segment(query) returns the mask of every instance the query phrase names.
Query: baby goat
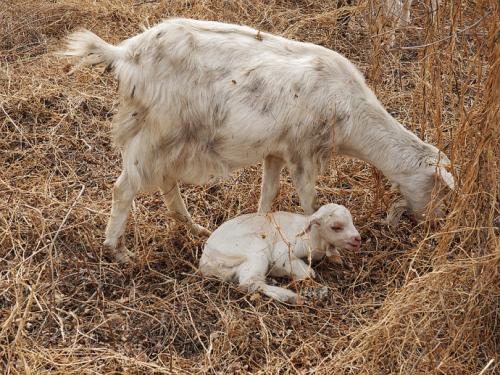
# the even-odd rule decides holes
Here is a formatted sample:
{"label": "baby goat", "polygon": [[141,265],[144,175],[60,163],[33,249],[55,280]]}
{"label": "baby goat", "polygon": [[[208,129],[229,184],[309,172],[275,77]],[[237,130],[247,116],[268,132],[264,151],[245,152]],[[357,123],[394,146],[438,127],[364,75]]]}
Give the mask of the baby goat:
{"label": "baby goat", "polygon": [[202,184],[217,176],[225,176],[234,170],[264,161],[260,212],[269,212],[279,187],[280,170],[287,165],[305,213],[309,215],[314,212],[315,184],[318,175],[329,162],[333,152],[361,159],[375,165],[399,188],[404,197],[398,207],[409,207],[417,215],[421,215],[431,201],[432,193],[445,185],[453,187],[453,177],[446,169],[450,162],[437,148],[424,142],[405,128],[387,112],[366,84],[361,74],[349,60],[334,51],[313,44],[297,42],[242,26],[214,22],[185,19],[170,19],[114,46],[109,44],[87,30],[70,35],[67,55],[82,57],[82,64],[107,64],[118,78],[121,104],[114,119],[112,134],[115,144],[122,150],[123,170],[114,187],[111,214],[107,227],[105,244],[115,253],[117,260],[126,261],[131,254],[125,247],[123,237],[129,209],[136,194],[141,190],[163,189],[170,209],[185,217],[196,233],[208,233],[204,228],[194,223],[186,208],[179,191],[178,182]]}
{"label": "baby goat", "polygon": [[[222,224],[207,240],[200,262],[200,272],[207,276],[214,276],[226,281],[236,279],[244,290],[251,292],[257,290],[272,298],[283,302],[300,303],[301,299],[296,293],[284,288],[266,285],[266,275],[278,277],[289,275],[296,281],[316,276],[309,264],[326,256],[339,256],[335,247],[345,248],[349,250],[358,250],[362,239],[353,224],[350,212],[343,206],[335,204],[327,204],[318,209],[313,215],[307,216],[285,212],[248,214],[237,217]],[[307,259],[307,263],[303,259]]]}

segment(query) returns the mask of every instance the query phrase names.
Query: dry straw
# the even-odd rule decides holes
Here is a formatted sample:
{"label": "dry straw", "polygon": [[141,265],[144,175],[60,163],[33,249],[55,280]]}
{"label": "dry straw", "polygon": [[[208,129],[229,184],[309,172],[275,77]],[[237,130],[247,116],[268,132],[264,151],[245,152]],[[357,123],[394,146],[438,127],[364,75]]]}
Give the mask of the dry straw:
{"label": "dry straw", "polygon": [[[368,5],[365,1],[207,0],[178,1],[4,0],[0,11],[0,365],[6,374],[206,373],[431,374],[493,374],[498,368],[498,284],[498,236],[499,84],[498,1],[442,1],[432,23],[428,13],[429,1],[414,1],[412,24],[406,32],[396,31],[396,45],[389,49],[382,35],[370,35]],[[116,107],[116,81],[98,69],[85,69],[67,77],[69,62],[54,55],[62,46],[62,37],[79,26],[88,28],[115,43],[164,18],[173,15],[241,23],[296,39],[313,42],[340,51],[357,64],[390,112],[419,136],[445,149],[452,159],[458,189],[447,197],[448,218],[434,227],[426,224],[415,226],[405,217],[396,230],[382,224],[387,205],[396,197],[379,174],[362,162],[337,158],[317,185],[321,202],[340,202],[351,208],[364,241],[361,255],[345,255],[352,265],[351,270],[323,262],[317,266],[318,282],[329,287],[329,299],[299,307],[278,304],[256,295],[244,295],[230,285],[202,279],[196,272],[203,240],[187,235],[183,224],[169,218],[159,194],[138,197],[129,222],[127,244],[139,254],[137,264],[130,268],[107,262],[102,254],[103,231],[109,210],[112,185],[120,170],[118,153],[110,144],[110,122]],[[212,229],[227,219],[256,209],[260,171],[257,167],[241,170],[226,181],[206,186],[183,186],[183,193],[196,220]],[[276,209],[299,211],[297,196],[284,172]]]}

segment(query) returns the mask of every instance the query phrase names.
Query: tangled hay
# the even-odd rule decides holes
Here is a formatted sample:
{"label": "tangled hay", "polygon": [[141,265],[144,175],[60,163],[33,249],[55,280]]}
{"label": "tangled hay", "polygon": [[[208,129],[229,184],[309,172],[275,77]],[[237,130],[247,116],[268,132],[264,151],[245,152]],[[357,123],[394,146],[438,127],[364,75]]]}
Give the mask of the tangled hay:
{"label": "tangled hay", "polygon": [[[500,98],[498,1],[443,2],[432,23],[427,11],[428,2],[414,2],[412,26],[405,32],[396,32],[396,47],[384,46],[384,35],[369,35],[367,2],[291,0],[94,1],[4,0],[0,13],[0,326],[1,366],[6,374],[187,373],[217,373],[420,374],[493,374],[498,368],[499,277],[498,205],[499,115]],[[141,196],[136,202],[129,222],[127,243],[139,254],[137,264],[130,268],[107,262],[102,253],[103,232],[109,211],[112,185],[120,170],[119,153],[110,146],[110,122],[117,104],[116,81],[98,70],[87,69],[67,77],[68,62],[54,55],[62,46],[62,38],[77,27],[87,27],[113,43],[137,33],[141,27],[173,15],[241,23],[288,37],[320,44],[346,54],[368,76],[370,85],[392,114],[420,136],[446,150],[453,163],[458,188],[448,196],[448,218],[436,227],[425,224],[415,226],[405,218],[396,230],[382,224],[389,202],[396,198],[378,172],[362,162],[337,158],[318,184],[320,202],[341,202],[350,208],[364,240],[361,256],[345,254],[352,266],[350,270],[324,262],[317,266],[318,282],[329,289],[328,299],[298,307],[276,303],[256,295],[243,295],[234,286],[200,278],[196,271],[203,240],[187,234],[182,224],[169,219],[160,194]],[[238,214],[256,211],[261,169],[254,167],[240,171],[227,180],[207,186],[183,186],[183,192],[195,220],[212,229]],[[298,198],[285,172],[275,209],[299,211]]]}

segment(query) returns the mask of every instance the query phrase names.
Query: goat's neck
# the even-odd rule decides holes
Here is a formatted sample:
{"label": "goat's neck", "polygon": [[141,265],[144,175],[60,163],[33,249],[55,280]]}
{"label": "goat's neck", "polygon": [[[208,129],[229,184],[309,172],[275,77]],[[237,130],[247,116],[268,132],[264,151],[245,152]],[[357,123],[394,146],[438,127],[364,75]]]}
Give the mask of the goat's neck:
{"label": "goat's neck", "polygon": [[364,103],[351,117],[351,121],[338,129],[337,146],[339,153],[366,161],[381,170],[388,179],[399,184],[400,177],[408,173],[414,173],[421,154],[426,145],[425,143],[395,120],[381,105],[370,104]]}
{"label": "goat's neck", "polygon": [[310,231],[306,234],[302,232],[298,234],[297,233],[294,254],[295,256],[301,258],[309,256],[309,251],[312,258],[317,259],[325,255],[328,249],[328,245],[321,239],[319,234],[317,228],[313,226]]}

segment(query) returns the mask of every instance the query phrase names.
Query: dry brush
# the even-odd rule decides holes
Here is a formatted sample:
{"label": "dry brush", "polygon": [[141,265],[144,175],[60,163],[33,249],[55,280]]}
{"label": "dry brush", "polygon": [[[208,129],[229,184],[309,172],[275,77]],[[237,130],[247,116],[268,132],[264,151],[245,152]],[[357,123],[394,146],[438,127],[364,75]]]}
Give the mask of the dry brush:
{"label": "dry brush", "polygon": [[[477,374],[493,374],[498,367],[499,276],[498,206],[499,114],[500,98],[498,2],[492,0],[444,1],[431,22],[426,1],[414,2],[412,24],[407,31],[396,31],[396,44],[389,48],[382,35],[370,35],[368,2],[264,0],[145,1],[5,0],[0,11],[0,295],[0,366],[9,374],[68,373],[230,373]],[[390,112],[419,136],[446,150],[452,161],[458,188],[447,197],[447,219],[434,227],[426,223],[416,226],[405,218],[396,230],[383,225],[384,212],[396,195],[374,169],[359,161],[335,159],[317,186],[321,203],[338,202],[349,207],[364,240],[361,255],[347,255],[353,270],[323,263],[317,266],[318,282],[328,287],[329,298],[298,307],[275,303],[258,295],[243,295],[233,286],[201,278],[196,271],[203,240],[189,235],[181,223],[169,218],[160,193],[137,198],[129,223],[127,242],[140,255],[135,267],[120,266],[105,259],[101,245],[110,202],[111,187],[119,172],[119,154],[110,143],[110,122],[116,107],[116,83],[108,74],[87,68],[68,76],[69,62],[55,55],[68,32],[85,26],[113,43],[137,33],[141,28],[173,15],[241,23],[300,40],[321,44],[347,55],[368,77],[369,83]],[[195,220],[212,229],[234,215],[256,211],[261,170],[257,166],[237,172],[227,180],[204,186],[182,187]],[[285,172],[275,209],[299,211],[298,199]]]}

